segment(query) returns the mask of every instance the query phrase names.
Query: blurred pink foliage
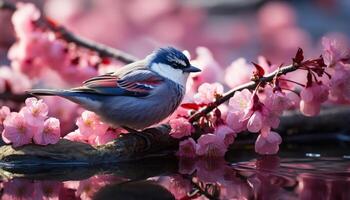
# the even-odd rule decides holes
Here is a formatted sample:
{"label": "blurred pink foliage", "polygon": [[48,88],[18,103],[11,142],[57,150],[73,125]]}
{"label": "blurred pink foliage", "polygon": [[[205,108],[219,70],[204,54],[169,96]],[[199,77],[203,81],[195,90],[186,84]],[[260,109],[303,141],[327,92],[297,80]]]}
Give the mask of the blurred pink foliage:
{"label": "blurred pink foliage", "polygon": [[[278,127],[280,118],[286,110],[299,109],[305,116],[314,116],[318,114],[323,103],[337,103],[348,104],[350,100],[350,53],[348,41],[345,37],[337,35],[322,38],[323,56],[315,59],[304,59],[304,53],[300,48],[295,56],[295,51],[300,46],[312,55],[317,53],[312,47],[309,34],[298,26],[295,9],[285,2],[268,2],[261,7],[256,15],[257,21],[253,21],[250,17],[242,22],[230,22],[234,28],[226,28],[227,23],[213,24],[207,21],[208,14],[203,10],[195,7],[185,6],[174,0],[156,0],[152,6],[140,0],[132,1],[90,1],[48,0],[43,7],[53,24],[63,24],[80,35],[142,55],[154,48],[169,43],[195,50],[195,54],[185,51],[192,64],[202,69],[202,73],[193,75],[189,79],[183,105],[167,120],[172,128],[170,135],[181,140],[178,155],[182,157],[222,157],[240,132],[246,131],[258,133],[255,148],[259,154],[276,154],[282,139],[274,130]],[[69,87],[80,84],[84,80],[96,75],[114,71],[122,66],[121,62],[98,56],[98,54],[63,40],[60,35],[39,25],[36,20],[41,16],[40,10],[30,3],[17,3],[18,8],[11,17],[17,39],[7,52],[10,63],[10,67],[0,67],[0,92],[18,94],[34,87]],[[122,132],[120,128],[112,129],[94,113],[84,110],[79,118],[76,106],[61,99],[49,97],[44,100],[27,99],[25,107],[18,112],[10,113],[8,107],[2,107],[0,111],[0,129],[5,142],[18,146],[31,143],[34,138],[34,143],[44,145],[56,143],[62,135],[66,139],[84,142],[94,145],[101,145],[119,137]],[[279,64],[290,60],[294,56],[293,63],[298,65],[298,71],[278,77],[253,89],[246,89],[236,92],[229,102],[216,107],[210,115],[201,118],[197,123],[203,135],[196,136],[194,128],[188,120],[191,114],[207,106],[211,106],[224,95],[224,91],[241,85],[252,80],[256,81],[279,68]],[[246,46],[263,56],[257,56],[257,62],[251,64],[244,58],[233,58],[232,53]],[[77,118],[78,129],[72,131],[72,122]],[[232,61],[227,67],[219,61]],[[56,118],[47,118],[48,112]],[[226,34],[217,34],[218,30]],[[197,47],[201,43],[206,46]]]}

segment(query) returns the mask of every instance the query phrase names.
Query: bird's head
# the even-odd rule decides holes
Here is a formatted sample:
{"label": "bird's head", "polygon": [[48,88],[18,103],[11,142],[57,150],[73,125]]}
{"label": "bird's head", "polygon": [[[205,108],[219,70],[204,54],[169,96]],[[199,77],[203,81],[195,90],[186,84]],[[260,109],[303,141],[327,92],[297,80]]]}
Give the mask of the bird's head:
{"label": "bird's head", "polygon": [[187,57],[180,51],[172,47],[168,47],[164,48],[161,48],[155,51],[149,58],[149,65],[151,70],[166,78],[167,78],[175,82],[185,86],[189,73],[194,72],[200,72],[201,70],[191,65]]}

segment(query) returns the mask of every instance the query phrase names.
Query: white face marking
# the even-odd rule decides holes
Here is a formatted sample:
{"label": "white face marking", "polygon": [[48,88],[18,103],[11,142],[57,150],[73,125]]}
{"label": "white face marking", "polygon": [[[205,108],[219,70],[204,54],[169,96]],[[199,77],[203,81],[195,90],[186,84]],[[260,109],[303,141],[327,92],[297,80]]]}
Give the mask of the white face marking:
{"label": "white face marking", "polygon": [[152,70],[160,75],[173,81],[178,84],[182,85],[185,89],[187,80],[189,73],[184,72],[180,69],[176,69],[168,65],[160,63],[153,63],[151,67],[151,71]]}

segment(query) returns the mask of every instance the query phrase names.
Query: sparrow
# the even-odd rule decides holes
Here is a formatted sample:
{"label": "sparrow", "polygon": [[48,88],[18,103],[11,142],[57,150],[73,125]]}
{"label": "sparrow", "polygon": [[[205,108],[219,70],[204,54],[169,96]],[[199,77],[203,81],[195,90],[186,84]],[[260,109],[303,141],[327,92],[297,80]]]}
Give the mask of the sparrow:
{"label": "sparrow", "polygon": [[102,121],[114,127],[121,127],[133,130],[141,130],[160,122],[173,113],[180,104],[185,94],[187,80],[191,72],[200,72],[201,70],[191,65],[187,57],[180,51],[172,47],[168,47],[158,49],[146,57],[142,60],[128,64],[114,72],[94,77],[85,81],[82,86],[75,88],[63,90],[61,89],[34,89],[27,92],[35,96],[57,96],[65,98],[80,105],[85,109],[96,113]]}

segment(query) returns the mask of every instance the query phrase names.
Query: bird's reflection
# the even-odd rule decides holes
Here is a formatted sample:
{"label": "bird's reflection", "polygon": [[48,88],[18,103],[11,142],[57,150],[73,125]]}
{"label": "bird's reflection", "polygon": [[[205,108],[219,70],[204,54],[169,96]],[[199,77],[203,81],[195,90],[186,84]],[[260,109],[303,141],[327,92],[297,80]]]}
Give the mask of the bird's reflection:
{"label": "bird's reflection", "polygon": [[[116,171],[110,171],[106,174],[99,173],[82,180],[69,180],[59,181],[59,177],[52,177],[48,180],[35,180],[35,178],[24,178],[5,179],[0,183],[1,199],[55,199],[59,200],[114,199],[178,199],[182,200],[199,199],[312,199],[350,199],[350,166],[349,162],[337,162],[333,160],[331,167],[327,161],[303,160],[284,160],[276,156],[264,156],[250,161],[231,164],[222,159],[201,159],[191,160],[181,159],[177,162],[178,167],[176,172],[173,167],[149,167],[153,173],[148,172],[145,165],[139,165],[144,171],[136,176],[131,176],[132,171],[139,168],[120,168]],[[336,172],[332,167],[338,169]]]}

